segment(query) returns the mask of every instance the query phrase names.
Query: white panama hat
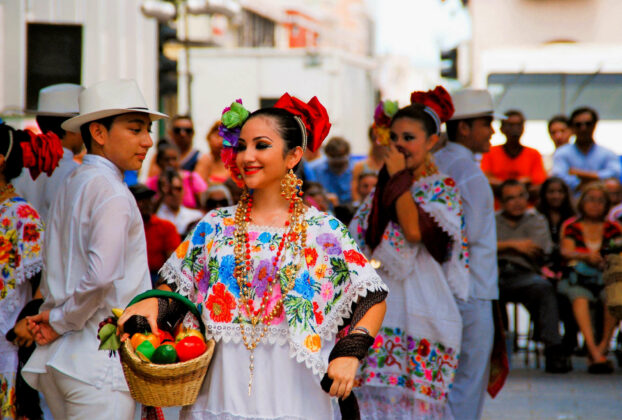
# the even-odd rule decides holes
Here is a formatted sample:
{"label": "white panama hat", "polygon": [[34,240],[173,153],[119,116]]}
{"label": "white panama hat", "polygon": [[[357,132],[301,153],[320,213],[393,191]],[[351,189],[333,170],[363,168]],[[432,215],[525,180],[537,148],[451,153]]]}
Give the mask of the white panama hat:
{"label": "white panama hat", "polygon": [[79,97],[79,106],[80,114],[62,123],[61,127],[65,130],[75,132],[79,131],[81,126],[86,123],[111,116],[134,112],[149,114],[151,121],[168,118],[168,115],[156,111],[150,110],[147,106],[145,101],[135,80],[131,79],[125,79],[121,80],[110,80],[99,82],[83,90]]}
{"label": "white panama hat", "polygon": [[78,98],[80,94],[84,89],[81,85],[66,83],[61,83],[48,86],[41,89],[38,94],[38,102],[36,110],[26,110],[26,112],[33,113],[39,116],[73,117],[79,114]]}
{"label": "white panama hat", "polygon": [[455,111],[450,120],[460,120],[473,118],[490,116],[499,119],[506,119],[507,117],[503,115],[495,113],[491,94],[487,90],[481,89],[465,89],[452,93],[451,95]]}

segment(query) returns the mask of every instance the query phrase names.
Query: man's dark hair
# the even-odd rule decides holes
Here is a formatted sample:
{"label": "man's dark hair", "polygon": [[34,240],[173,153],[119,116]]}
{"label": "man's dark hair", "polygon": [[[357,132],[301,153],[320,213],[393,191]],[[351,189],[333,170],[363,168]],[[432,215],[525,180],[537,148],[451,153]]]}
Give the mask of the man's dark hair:
{"label": "man's dark hair", "polygon": [[84,144],[86,148],[87,152],[91,153],[92,147],[92,138],[89,127],[93,123],[97,123],[101,124],[109,131],[115,119],[118,115],[114,115],[112,116],[106,117],[98,120],[90,121],[81,125],[80,130]]}
{"label": "man's dark hair", "polygon": [[568,118],[565,115],[560,114],[553,116],[548,122],[548,128],[549,132],[551,130],[551,126],[555,123],[562,123],[566,125],[567,127],[570,126],[570,122]]}
{"label": "man's dark hair", "polygon": [[570,124],[573,124],[575,118],[579,115],[585,113],[589,113],[592,115],[593,121],[594,123],[598,122],[599,118],[597,111],[590,107],[579,107],[573,111],[569,119],[570,120]]}
{"label": "man's dark hair", "polygon": [[503,181],[499,187],[498,190],[498,199],[502,201],[505,188],[519,186],[523,188],[525,192],[528,192],[525,184],[521,182],[516,179],[508,179],[504,181]]}
{"label": "man's dark hair", "polygon": [[446,122],[446,131],[448,140],[453,142],[457,141],[457,132],[459,123],[462,121],[469,125],[470,126],[472,126],[475,119],[476,118],[468,118],[470,119],[456,120],[450,120]]}
{"label": "man's dark hair", "polygon": [[332,157],[344,154],[347,155],[350,153],[350,144],[344,137],[334,136],[329,139],[324,149],[325,153],[328,157]]}
{"label": "man's dark hair", "polygon": [[69,118],[68,117],[37,115],[36,120],[37,124],[42,132],[46,133],[50,131],[57,135],[62,140],[67,132],[61,128],[61,124]]}
{"label": "man's dark hair", "polygon": [[505,112],[504,115],[509,118],[509,117],[516,116],[520,117],[522,122],[526,122],[524,121],[526,120],[524,115],[520,110],[514,109],[510,109]]}
{"label": "man's dark hair", "polygon": [[174,126],[175,122],[179,120],[189,120],[192,124],[193,122],[193,121],[191,117],[189,115],[185,114],[177,114],[170,120],[171,126]]}

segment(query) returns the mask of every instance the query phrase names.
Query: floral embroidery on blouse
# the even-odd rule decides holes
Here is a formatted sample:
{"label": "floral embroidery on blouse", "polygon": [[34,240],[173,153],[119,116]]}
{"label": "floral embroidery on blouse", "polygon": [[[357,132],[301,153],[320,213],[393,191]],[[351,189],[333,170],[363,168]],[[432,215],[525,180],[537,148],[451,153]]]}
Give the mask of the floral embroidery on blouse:
{"label": "floral embroidery on blouse", "polygon": [[[257,312],[268,287],[268,277],[277,278],[282,288],[274,287],[267,304],[267,311],[271,311],[281,297],[281,291],[293,280],[293,286],[283,300],[284,307],[270,323],[267,340],[272,341],[286,329],[291,349],[299,361],[304,360],[318,375],[326,370],[325,362],[318,356],[323,340],[334,338],[340,325],[349,317],[352,303],[369,291],[387,290],[385,286],[354,242],[345,226],[333,217],[310,208],[304,217],[308,224],[306,249],[300,251],[298,243],[286,242],[284,257],[278,265],[278,272],[274,273],[273,260],[285,229],[249,225],[248,229],[251,249],[253,310]],[[235,261],[233,250],[233,242],[235,206],[213,210],[202,219],[166,263],[161,272],[164,278],[176,285],[180,293],[187,296],[199,305],[209,336],[216,339],[239,340],[241,326],[249,327],[248,314],[239,307],[240,288],[234,275]],[[294,279],[286,278],[286,268],[299,263],[301,267]],[[292,261],[293,250],[302,261]]]}
{"label": "floral embroidery on blouse", "polygon": [[[447,258],[453,271],[448,277],[448,281],[455,295],[462,299],[466,299],[468,292],[468,269],[469,265],[468,244],[466,234],[466,228],[461,199],[454,180],[444,174],[438,173],[416,180],[411,187],[411,194],[415,202],[428,214],[432,217],[443,230],[447,232],[453,241],[448,251]],[[368,249],[365,241],[368,219],[371,211],[373,196],[373,192],[366,199],[357,211],[350,226],[357,245],[367,253]],[[383,241],[389,244],[393,252],[397,257],[407,249],[407,242],[398,223],[390,221],[383,235]],[[398,258],[403,261],[404,256]]]}
{"label": "floral embroidery on blouse", "polygon": [[362,365],[362,376],[359,380],[359,385],[393,386],[408,389],[433,400],[446,401],[458,363],[456,349],[449,348],[440,343],[431,343],[428,339],[414,337],[405,334],[404,329],[383,327],[377,336],[375,341]]}
{"label": "floral embroidery on blouse", "polygon": [[42,263],[43,225],[38,214],[24,199],[17,197],[0,202],[0,300],[5,299],[11,291],[41,270]]}

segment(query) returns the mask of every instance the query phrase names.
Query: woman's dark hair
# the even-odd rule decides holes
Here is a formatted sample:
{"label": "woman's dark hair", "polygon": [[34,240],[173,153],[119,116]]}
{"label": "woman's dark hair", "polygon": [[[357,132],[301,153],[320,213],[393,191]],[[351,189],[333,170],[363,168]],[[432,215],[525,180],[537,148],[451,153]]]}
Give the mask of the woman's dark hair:
{"label": "woman's dark hair", "polygon": [[254,117],[263,116],[273,118],[277,123],[277,131],[284,140],[286,144],[285,152],[289,152],[297,147],[302,147],[302,133],[300,124],[299,124],[291,113],[283,109],[270,107],[272,108],[263,108],[251,113],[245,123]]}
{"label": "woman's dark hair", "polygon": [[539,193],[539,199],[536,208],[538,211],[548,219],[551,211],[551,208],[546,198],[547,191],[552,184],[559,184],[564,192],[565,196],[559,210],[561,220],[565,220],[575,215],[575,212],[571,200],[571,193],[567,184],[559,177],[550,177],[541,185]]}
{"label": "woman's dark hair", "polygon": [[36,121],[42,133],[46,133],[50,131],[57,135],[61,140],[65,137],[66,131],[61,128],[61,124],[68,119],[68,117],[50,116],[38,115],[36,117]]}
{"label": "woman's dark hair", "polygon": [[101,124],[109,131],[117,115],[115,115],[96,120],[87,122],[81,125],[80,128],[81,135],[85,146],[87,150],[87,152],[91,152],[92,148],[92,137],[89,128],[91,123],[97,123]]}
{"label": "woman's dark hair", "polygon": [[[276,123],[276,129],[278,133],[283,139],[285,143],[284,155],[297,147],[302,147],[302,138],[303,134],[301,130],[301,125],[299,124],[291,113],[283,109],[271,107],[269,108],[262,108],[250,114],[244,124],[253,118],[261,116],[272,118]],[[295,172],[302,159],[293,169]]]}
{"label": "woman's dark hair", "polygon": [[[23,162],[22,149],[20,145],[21,141],[30,141],[30,136],[26,131],[16,130],[4,123],[0,125],[0,154],[5,155],[5,165],[2,173],[7,183],[18,176],[19,176],[23,168]],[[10,146],[11,150],[7,160],[6,157]],[[11,144],[11,136],[12,138],[12,147]]]}
{"label": "woman's dark hair", "polygon": [[400,109],[393,117],[391,121],[391,125],[393,125],[395,121],[401,118],[408,118],[417,121],[421,122],[423,126],[427,136],[438,133],[436,132],[441,127],[437,127],[436,123],[432,117],[428,113],[424,111],[425,106],[420,104],[412,104]]}

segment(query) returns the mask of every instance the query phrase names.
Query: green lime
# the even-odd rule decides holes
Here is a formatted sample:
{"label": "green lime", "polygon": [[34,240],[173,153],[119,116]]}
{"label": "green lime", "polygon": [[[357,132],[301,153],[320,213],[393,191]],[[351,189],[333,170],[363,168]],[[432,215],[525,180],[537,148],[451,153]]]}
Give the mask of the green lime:
{"label": "green lime", "polygon": [[135,350],[137,355],[143,360],[148,362],[152,360],[151,359],[156,349],[150,341],[145,340],[141,344],[137,346],[136,350]]}
{"label": "green lime", "polygon": [[177,354],[175,349],[173,345],[169,344],[162,344],[155,349],[151,358],[151,362],[158,364],[166,364],[175,363],[177,360]]}

